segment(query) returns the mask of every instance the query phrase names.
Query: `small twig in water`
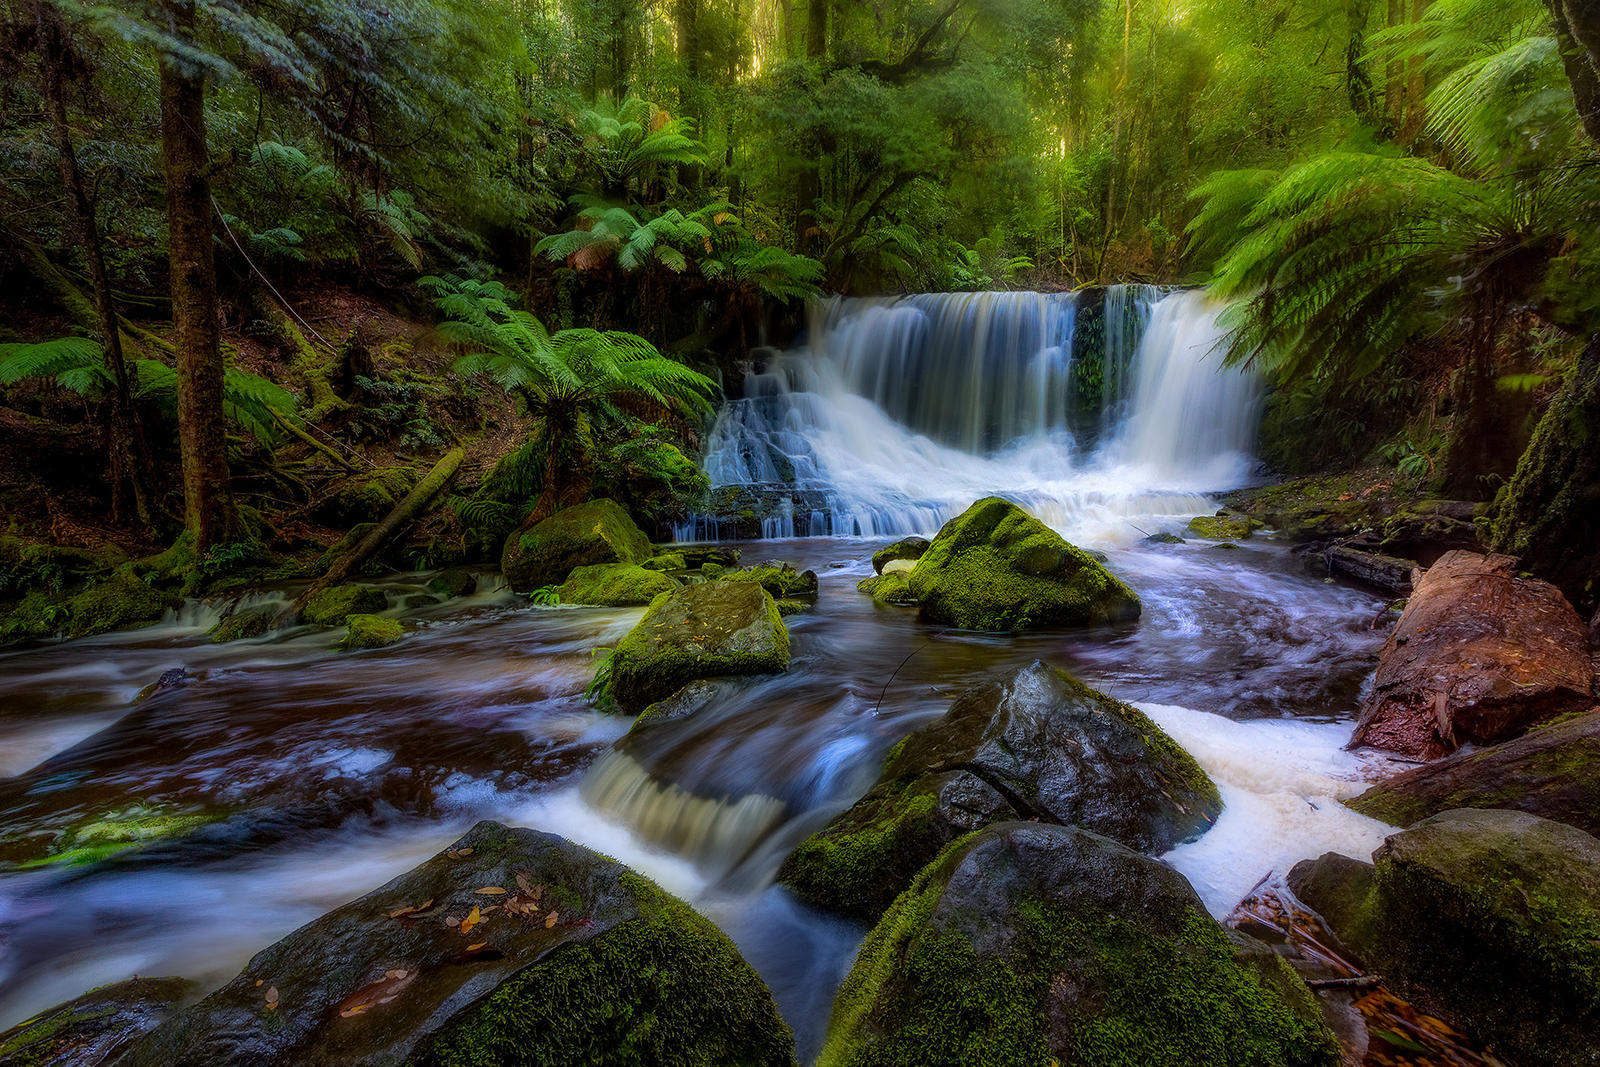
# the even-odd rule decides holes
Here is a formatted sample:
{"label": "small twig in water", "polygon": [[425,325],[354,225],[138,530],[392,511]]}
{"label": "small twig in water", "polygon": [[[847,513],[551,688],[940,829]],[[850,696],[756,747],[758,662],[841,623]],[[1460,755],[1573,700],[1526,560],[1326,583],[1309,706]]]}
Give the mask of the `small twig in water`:
{"label": "small twig in water", "polygon": [[905,656],[896,667],[884,684],[876,701],[872,712],[875,716],[879,708],[889,686],[902,668],[916,655],[930,645],[933,639],[944,634],[942,630],[941,633],[935,635],[924,642]]}

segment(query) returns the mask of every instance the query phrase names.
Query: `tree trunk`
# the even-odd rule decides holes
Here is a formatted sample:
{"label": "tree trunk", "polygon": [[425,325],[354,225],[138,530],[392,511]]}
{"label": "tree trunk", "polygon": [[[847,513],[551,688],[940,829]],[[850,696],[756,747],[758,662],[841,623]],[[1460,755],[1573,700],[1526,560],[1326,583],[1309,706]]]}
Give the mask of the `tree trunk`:
{"label": "tree trunk", "polygon": [[1443,465],[1445,493],[1458,499],[1476,500],[1485,498],[1484,482],[1485,476],[1509,474],[1510,458],[1519,452],[1511,446],[1516,428],[1507,425],[1512,406],[1501,403],[1495,387],[1495,347],[1501,319],[1499,313],[1489,312],[1482,315],[1470,325],[1469,355],[1466,362],[1458,372],[1451,429]]}
{"label": "tree trunk", "polygon": [[1600,336],[1591,337],[1583,353],[1540,420],[1512,478],[1497,496],[1492,516],[1491,537],[1493,549],[1518,556],[1524,567],[1561,588],[1571,601],[1587,614],[1600,594]]}
{"label": "tree trunk", "polygon": [[806,57],[818,61],[827,55],[828,0],[809,0],[807,11]]}
{"label": "tree trunk", "polygon": [[[1573,94],[1575,106],[1584,129],[1592,141],[1600,142],[1600,0],[1568,0],[1564,7],[1562,0],[1547,0],[1560,56]],[[1572,15],[1588,21],[1575,28]],[[1579,39],[1578,33],[1583,34],[1588,40]]]}
{"label": "tree trunk", "polygon": [[35,0],[35,16],[39,37],[41,88],[56,143],[60,175],[72,208],[73,220],[87,265],[93,292],[95,319],[113,386],[108,411],[107,436],[113,516],[120,520],[129,494],[139,523],[149,529],[154,515],[149,488],[152,465],[134,402],[122,344],[120,320],[113,301],[94,209],[83,182],[67,118],[63,77],[67,59],[63,28],[44,0]]}
{"label": "tree trunk", "polygon": [[[1392,136],[1400,129],[1403,118],[1403,81],[1404,71],[1402,62],[1392,59],[1386,64],[1385,75],[1384,110],[1388,133]],[[1402,24],[1404,20],[1404,0],[1388,0],[1388,13],[1387,26],[1392,29]]]}
{"label": "tree trunk", "polygon": [[[160,60],[160,97],[173,316],[177,339],[178,415],[185,498],[185,518],[197,558],[235,536],[238,522],[230,487],[223,410],[223,370],[211,216],[203,73],[185,65],[181,58],[167,54]],[[195,23],[194,0],[169,0],[167,8],[175,30],[181,37],[192,37]]]}
{"label": "tree trunk", "polygon": [[[1413,144],[1421,135],[1425,119],[1426,68],[1422,56],[1412,56],[1407,62],[1404,113],[1404,120],[1398,139],[1403,144]],[[1415,27],[1421,23],[1426,11],[1428,0],[1412,0],[1410,24]]]}

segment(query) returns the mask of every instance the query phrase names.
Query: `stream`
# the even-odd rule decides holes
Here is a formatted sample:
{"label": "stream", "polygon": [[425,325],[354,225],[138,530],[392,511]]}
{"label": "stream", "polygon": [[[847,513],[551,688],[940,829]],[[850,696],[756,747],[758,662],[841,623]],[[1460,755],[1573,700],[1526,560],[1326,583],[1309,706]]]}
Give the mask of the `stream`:
{"label": "stream", "polygon": [[[1362,764],[1340,749],[1383,636],[1372,627],[1380,599],[1307,576],[1284,548],[1258,539],[1230,552],[1205,543],[1102,546],[1145,601],[1145,618],[1128,629],[1005,637],[949,632],[858,594],[874,542],[821,538],[742,545],[748,561],[779,557],[820,574],[816,610],[791,619],[794,661],[785,675],[751,681],[714,708],[645,732],[625,756],[606,754],[629,721],[593,711],[582,694],[592,671],[590,648],[612,644],[639,618],[639,609],[533,608],[502,590],[402,613],[420,629],[395,647],[352,654],[332,649],[339,632],[309,630],[215,647],[203,635],[213,616],[202,609],[147,630],[4,653],[0,671],[0,826],[9,842],[137,804],[214,812],[225,816],[196,832],[93,864],[0,873],[0,1028],[104,982],[140,975],[180,974],[215,987],[276,938],[422,861],[482,817],[555,832],[636,865],[724,927],[772,986],[807,1058],[819,1048],[832,995],[864,931],[801,906],[769,882],[786,849],[866,789],[885,750],[916,725],[941,712],[964,684],[989,670],[1043,658],[1148,711],[1219,783],[1227,808],[1210,833],[1168,855],[1221,916],[1265,873],[1332,848],[1361,856],[1380,842],[1383,828],[1336,803],[1361,787]],[[194,680],[137,702],[138,691],[180,665]]]}

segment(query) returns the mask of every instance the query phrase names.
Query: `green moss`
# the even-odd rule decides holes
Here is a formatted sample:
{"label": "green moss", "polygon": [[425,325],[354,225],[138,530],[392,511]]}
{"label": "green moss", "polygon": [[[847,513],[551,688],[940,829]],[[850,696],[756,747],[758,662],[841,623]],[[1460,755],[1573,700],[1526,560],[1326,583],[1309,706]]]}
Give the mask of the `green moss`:
{"label": "green moss", "polygon": [[919,537],[907,537],[874,552],[872,558],[874,571],[880,574],[888,563],[898,560],[919,560],[930,545],[926,539]]}
{"label": "green moss", "polygon": [[641,566],[651,570],[664,571],[683,570],[687,569],[687,562],[684,551],[670,551],[655,556],[643,562]]}
{"label": "green moss", "polygon": [[1198,516],[1190,520],[1186,528],[1187,533],[1200,538],[1216,541],[1232,541],[1249,538],[1260,524],[1249,517],[1238,513],[1226,514],[1211,516]]}
{"label": "green moss", "polygon": [[856,585],[859,591],[868,595],[880,603],[904,605],[917,603],[909,587],[909,571],[892,571],[888,573],[875,575],[862,580]]}
{"label": "green moss", "polygon": [[1137,596],[1086,552],[1066,542],[1052,530],[1009,501],[994,496],[979,501],[947,523],[908,575],[908,586],[928,618],[965,629],[1006,632],[1051,625],[1088,625],[1137,619],[1141,609]]}
{"label": "green moss", "polygon": [[665,575],[638,565],[620,564],[597,564],[575,568],[556,591],[562,603],[584,605],[617,606],[647,605],[656,597],[677,587],[677,583]]}
{"label": "green moss", "polygon": [[713,582],[681,588],[656,597],[637,626],[618,644],[609,661],[611,691],[622,708],[634,713],[671,694],[690,681],[707,677],[778,672],[787,667],[790,653],[788,632],[773,597],[758,587],[759,604],[752,603],[744,583]]}
{"label": "green moss", "polygon": [[934,817],[938,801],[933,793],[914,790],[909,780],[864,811],[853,809],[848,819],[837,821],[803,841],[784,863],[778,879],[804,901],[820,909],[868,922],[880,917],[911,874],[949,841],[943,824]]}
{"label": "green moss", "polygon": [[237,640],[261,637],[269,631],[274,617],[273,611],[265,610],[237,612],[222,619],[209,630],[207,636],[212,643],[225,643]]}
{"label": "green moss", "polygon": [[181,598],[145,583],[131,564],[122,567],[104,579],[91,584],[80,592],[66,599],[62,611],[32,600],[24,602],[23,609],[35,613],[35,625],[42,623],[47,630],[53,627],[69,637],[77,638],[157,622],[167,610],[177,607]]}
{"label": "green moss", "polygon": [[760,585],[776,598],[792,598],[798,596],[815,595],[818,589],[818,580],[812,571],[797,572],[791,564],[770,564],[724,572],[719,579],[725,581],[752,582]]}
{"label": "green moss", "polygon": [[[869,935],[835,1002],[828,1040],[817,1062],[818,1067],[911,1067],[928,1063],[1023,1064],[1071,1063],[1077,1067],[1150,1067],[1153,1063],[1306,1067],[1337,1063],[1337,1045],[1321,1023],[1308,993],[1280,959],[1276,975],[1241,960],[1224,931],[1198,908],[1189,907],[1175,932],[1153,931],[1099,911],[1073,911],[1043,900],[1023,899],[1008,919],[1018,938],[1006,954],[982,954],[951,923],[934,920],[946,882],[971,840],[971,836],[952,843],[897,900]],[[1070,1019],[1053,1018],[1055,1005],[1065,1005]]]}
{"label": "green moss", "polygon": [[814,605],[806,601],[793,599],[777,599],[776,603],[780,616],[786,617],[811,611]]}
{"label": "green moss", "polygon": [[343,624],[352,614],[369,614],[381,611],[387,606],[387,598],[381,589],[349,584],[321,589],[312,595],[301,611],[300,620],[306,624],[332,626]]}
{"label": "green moss", "polygon": [[639,904],[640,916],[587,940],[567,943],[500,986],[411,1058],[415,1067],[541,1067],[548,1064],[584,1064],[603,1067],[791,1067],[794,1041],[766,988],[725,936],[703,917],[638,875],[624,874],[620,881]]}
{"label": "green moss", "polygon": [[726,572],[726,567],[722,564],[715,561],[707,561],[701,565],[700,569],[703,576],[709,579],[717,578]]}
{"label": "green moss", "polygon": [[469,571],[462,568],[450,568],[439,573],[428,581],[427,588],[432,591],[448,598],[456,598],[466,596],[477,591],[477,577]]}
{"label": "green moss", "polygon": [[106,814],[81,823],[59,836],[46,854],[20,863],[21,869],[60,865],[70,866],[90,864],[151,842],[181,835],[217,820],[221,814],[205,812],[184,812],[153,806],[139,805],[125,810]]}
{"label": "green moss", "polygon": [[338,646],[346,650],[374,649],[393,644],[405,635],[405,626],[397,620],[370,614],[353,614],[347,617],[347,634]]}
{"label": "green moss", "polygon": [[639,563],[653,556],[653,547],[623,507],[610,499],[598,499],[560,511],[529,529],[514,532],[508,537],[501,561],[503,573],[514,589],[525,591],[563,582],[575,567],[601,563]]}

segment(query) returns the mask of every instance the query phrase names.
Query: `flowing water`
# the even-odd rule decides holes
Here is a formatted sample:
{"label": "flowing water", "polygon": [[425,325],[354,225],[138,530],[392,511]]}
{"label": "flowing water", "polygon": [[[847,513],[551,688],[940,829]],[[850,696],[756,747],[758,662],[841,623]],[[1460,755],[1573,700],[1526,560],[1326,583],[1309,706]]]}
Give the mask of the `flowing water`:
{"label": "flowing water", "polygon": [[[827,525],[872,536],[767,540],[742,545],[746,561],[783,558],[820,575],[816,610],[790,619],[794,660],[785,675],[741,681],[700,714],[643,728],[620,744],[629,722],[595,712],[583,697],[595,647],[615,644],[641,611],[536,606],[501,590],[429,605],[411,579],[392,582],[391,599],[418,629],[390,649],[337,653],[335,632],[302,630],[214,647],[203,636],[216,608],[197,607],[150,630],[0,653],[0,853],[16,859],[63,827],[118,812],[195,811],[213,819],[200,829],[92,864],[0,872],[0,1028],[105,981],[171,972],[218,985],[273,939],[421,861],[481,817],[553,831],[629,862],[692,902],[727,931],[772,986],[807,1058],[819,1047],[832,996],[864,931],[800,906],[770,880],[785,851],[866,789],[885,750],[983,673],[1044,658],[1143,708],[1190,750],[1220,785],[1227,807],[1213,830],[1169,854],[1216,914],[1224,913],[1266,872],[1331,848],[1362,856],[1380,841],[1382,828],[1337,803],[1360,788],[1364,767],[1341,748],[1382,640],[1376,596],[1309,578],[1284,547],[1256,538],[1231,551],[1200,542],[1149,545],[1140,538],[1213,508],[1203,493],[1246,477],[1256,389],[1248,378],[1205,366],[1216,323],[1197,295],[1123,292],[1107,298],[1099,335],[1138,333],[1127,359],[1109,360],[1099,397],[1115,414],[1038,399],[1026,381],[1057,392],[1071,381],[1076,303],[1032,294],[832,305],[813,332],[824,352],[778,358],[766,390],[729,406],[715,435],[714,472],[723,484],[808,480]],[[1144,618],[1124,628],[1005,637],[947,631],[856,592],[884,531],[931,530],[950,512],[991,491],[1021,499],[1078,542],[1100,550],[1144,599]],[[960,353],[1000,370],[976,377],[969,410],[943,404],[969,369]],[[140,690],[177,665],[193,676],[186,685],[139,698]],[[794,477],[761,478],[751,463],[793,456]],[[920,379],[922,395],[895,383]]]}

